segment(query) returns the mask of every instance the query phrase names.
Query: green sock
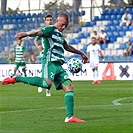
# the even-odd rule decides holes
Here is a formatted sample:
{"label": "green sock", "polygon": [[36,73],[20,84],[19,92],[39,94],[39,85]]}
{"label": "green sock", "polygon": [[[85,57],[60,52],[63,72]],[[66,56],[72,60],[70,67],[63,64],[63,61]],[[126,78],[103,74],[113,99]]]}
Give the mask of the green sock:
{"label": "green sock", "polygon": [[73,91],[69,91],[65,93],[64,102],[65,100],[66,110],[66,117],[70,118],[70,116],[71,118],[74,113],[74,92]]}
{"label": "green sock", "polygon": [[49,88],[48,84],[43,78],[37,77],[22,77],[18,76],[17,78],[16,76],[16,82],[21,82],[32,85],[32,86],[36,86],[44,88],[48,88],[47,89]]}

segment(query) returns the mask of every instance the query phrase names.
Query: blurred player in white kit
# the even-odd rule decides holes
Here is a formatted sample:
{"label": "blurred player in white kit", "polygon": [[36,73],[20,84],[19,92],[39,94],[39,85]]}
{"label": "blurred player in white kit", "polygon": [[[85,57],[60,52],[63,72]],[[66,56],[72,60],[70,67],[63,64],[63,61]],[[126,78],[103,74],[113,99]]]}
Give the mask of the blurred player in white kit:
{"label": "blurred player in white kit", "polygon": [[89,63],[90,61],[90,67],[92,68],[94,81],[93,80],[92,84],[101,84],[101,82],[98,78],[98,71],[99,57],[99,53],[102,58],[102,62],[104,62],[104,57],[102,53],[102,51],[99,44],[96,44],[96,38],[94,37],[91,38],[91,43],[87,48],[86,53],[87,51],[88,61]]}

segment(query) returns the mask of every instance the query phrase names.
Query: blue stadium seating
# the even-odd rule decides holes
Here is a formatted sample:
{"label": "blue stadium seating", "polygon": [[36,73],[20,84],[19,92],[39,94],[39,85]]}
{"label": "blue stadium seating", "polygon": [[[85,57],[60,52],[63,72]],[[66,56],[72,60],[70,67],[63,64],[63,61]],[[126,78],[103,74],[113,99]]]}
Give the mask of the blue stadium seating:
{"label": "blue stadium seating", "polygon": [[90,33],[85,33],[87,34],[84,34],[85,39],[86,38],[90,37]]}
{"label": "blue stadium seating", "polygon": [[120,31],[119,33],[120,37],[122,37],[126,35],[124,31]]}
{"label": "blue stadium seating", "polygon": [[85,38],[85,37],[84,33],[80,33],[78,36],[78,38],[81,38],[79,39],[84,38]]}
{"label": "blue stadium seating", "polygon": [[124,26],[122,27],[123,31],[128,31],[129,29],[129,27],[128,26]]}
{"label": "blue stadium seating", "polygon": [[102,14],[102,17],[104,15],[108,15],[108,11],[109,10],[105,9]]}
{"label": "blue stadium seating", "polygon": [[124,49],[122,50],[126,49],[126,44],[121,44],[119,48],[120,49]]}
{"label": "blue stadium seating", "polygon": [[129,30],[132,31],[133,29],[133,25],[131,25],[130,27],[129,25]]}
{"label": "blue stadium seating", "polygon": [[116,36],[111,36],[113,37],[109,37],[109,42],[114,43],[116,40]]}
{"label": "blue stadium seating", "polygon": [[102,50],[104,50],[109,46],[106,44],[102,44],[101,47]]}
{"label": "blue stadium seating", "polygon": [[113,25],[118,26],[119,25],[119,21],[117,20],[113,20]]}
{"label": "blue stadium seating", "polygon": [[123,15],[125,13],[125,9],[123,8],[121,8],[119,14]]}
{"label": "blue stadium seating", "polygon": [[130,40],[133,44],[133,37],[131,37]]}
{"label": "blue stadium seating", "polygon": [[95,16],[94,19],[94,21],[98,21],[99,20],[99,16]]}
{"label": "blue stadium seating", "polygon": [[75,44],[77,44],[81,43],[81,39],[80,38],[76,38],[75,40]]}
{"label": "blue stadium seating", "polygon": [[106,28],[109,26],[113,26],[114,25],[113,21],[109,21]]}
{"label": "blue stadium seating", "polygon": [[120,13],[120,9],[114,9],[114,14],[117,15]]}
{"label": "blue stadium seating", "polygon": [[114,9],[110,9],[109,11],[108,9],[108,15],[114,15]]}
{"label": "blue stadium seating", "polygon": [[[82,31],[82,27],[91,27],[95,26],[97,21],[107,20],[108,22],[109,23],[105,25],[105,27],[104,31],[106,32],[110,42],[113,43],[117,40],[118,37],[122,37],[126,35],[126,31],[130,31],[133,30],[133,26],[128,26],[130,27],[125,26],[121,27],[122,26],[119,26],[121,18],[124,13],[126,9],[124,8],[122,9],[116,9],[104,10],[101,16],[102,17],[96,16],[95,16],[93,21],[92,22],[88,22],[81,27],[77,28],[74,32],[79,34],[78,38],[74,38],[69,41],[69,44],[74,45],[76,44],[77,45],[81,43],[81,38],[88,38],[90,37],[90,33],[83,33]],[[14,36],[16,32],[16,31],[13,30],[22,31],[26,31],[40,27],[40,23],[42,23],[44,22],[43,18],[48,14],[51,14],[56,17],[61,12],[52,13],[54,12],[42,12],[44,13],[35,14],[37,13],[32,14],[28,13],[27,16],[25,13],[21,14],[14,14],[0,15],[0,29],[2,29],[4,24],[12,24],[14,25],[13,28],[14,29],[4,33],[0,38],[2,46],[1,48],[0,46],[0,51],[4,50],[4,46],[7,46],[8,43],[12,44],[14,39],[13,35]],[[83,11],[79,12],[79,11],[72,12],[68,12],[66,11],[67,14],[70,15],[71,22],[73,20],[72,17],[74,14],[74,18],[82,15],[82,16],[86,13]],[[32,39],[27,42],[28,46],[29,51],[33,45],[33,41]],[[109,59],[109,61],[113,61],[115,59],[119,59],[120,57],[121,56],[109,57],[105,57]],[[107,44],[101,45],[102,50],[105,50],[107,47],[108,49],[108,42]],[[126,48],[126,44],[121,44],[119,48],[124,50]],[[127,9],[129,12],[129,13],[133,14],[133,8],[127,8]],[[86,49],[89,44],[87,44],[83,47],[82,51],[86,52]],[[9,36],[11,37],[10,40],[6,37]],[[123,57],[122,60],[126,59],[127,61],[127,58]],[[130,39],[133,43],[133,38],[131,38]],[[77,55],[73,55],[76,56],[77,58]],[[130,57],[129,60],[131,60]],[[33,23],[34,21],[34,25]],[[133,18],[133,15],[132,16]]]}
{"label": "blue stadium seating", "polygon": [[116,38],[120,36],[119,33],[120,32],[114,31],[113,33]]}
{"label": "blue stadium seating", "polygon": [[111,15],[111,20],[116,20],[116,15]]}
{"label": "blue stadium seating", "polygon": [[90,22],[86,22],[83,26],[83,27],[87,27],[91,26],[91,23]]}
{"label": "blue stadium seating", "polygon": [[115,29],[118,29],[114,26],[110,26],[110,30],[113,32],[118,30]]}
{"label": "blue stadium seating", "polygon": [[74,43],[75,45],[75,39],[71,39],[69,42],[69,44],[73,45]]}
{"label": "blue stadium seating", "polygon": [[81,31],[83,29],[80,27],[76,29],[75,33],[77,33]]}
{"label": "blue stadium seating", "polygon": [[100,20],[105,20],[105,16],[102,15],[99,19]]}
{"label": "blue stadium seating", "polygon": [[118,31],[122,31],[124,29],[120,26],[116,26],[117,30]]}
{"label": "blue stadium seating", "polygon": [[118,14],[116,17],[116,20],[119,20],[117,21],[121,20],[122,16],[123,15]]}
{"label": "blue stadium seating", "polygon": [[105,20],[111,20],[111,16],[109,15],[105,15]]}
{"label": "blue stadium seating", "polygon": [[107,26],[104,31],[106,32],[106,33],[111,31],[110,26]]}

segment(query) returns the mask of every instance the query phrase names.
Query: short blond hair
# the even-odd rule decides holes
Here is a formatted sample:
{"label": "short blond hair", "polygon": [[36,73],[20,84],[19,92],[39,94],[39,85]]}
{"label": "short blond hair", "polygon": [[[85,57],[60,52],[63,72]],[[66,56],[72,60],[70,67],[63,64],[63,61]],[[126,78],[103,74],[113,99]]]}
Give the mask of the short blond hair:
{"label": "short blond hair", "polygon": [[62,17],[66,19],[66,21],[70,22],[69,21],[69,16],[65,13],[61,13],[59,14],[57,19]]}

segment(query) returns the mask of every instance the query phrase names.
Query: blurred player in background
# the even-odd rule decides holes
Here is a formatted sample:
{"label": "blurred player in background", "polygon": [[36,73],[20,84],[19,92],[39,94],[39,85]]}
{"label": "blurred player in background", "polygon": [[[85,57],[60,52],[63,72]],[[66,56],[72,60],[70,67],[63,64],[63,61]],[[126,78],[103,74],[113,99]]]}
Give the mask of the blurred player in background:
{"label": "blurred player in background", "polygon": [[96,38],[94,37],[92,37],[91,42],[91,44],[87,47],[87,51],[85,52],[87,52],[88,60],[90,63],[90,67],[92,68],[94,80],[92,83],[93,84],[101,84],[101,83],[98,79],[98,71],[99,57],[99,53],[101,55],[102,59],[103,63],[104,62],[104,58],[99,44],[96,43]]}
{"label": "blurred player in background", "polygon": [[[42,45],[39,45],[38,42],[38,40],[42,37],[38,36],[34,39],[34,43],[37,48],[37,49],[41,51],[41,58],[43,56],[44,48],[44,44],[45,42],[43,38],[42,39]],[[53,21],[53,19],[52,15],[49,15],[45,16],[44,20],[45,18],[45,25],[47,26],[52,25]],[[46,89],[46,96],[51,96],[50,89]],[[43,88],[41,87],[39,87],[38,90],[39,93],[42,92]],[[41,62],[42,64],[43,66],[43,62]]]}
{"label": "blurred player in background", "polygon": [[[67,43],[62,33],[63,31],[67,26],[69,22],[69,18],[67,14],[63,13],[61,13],[56,20],[55,24],[52,26],[47,26],[39,30],[37,30],[26,32],[21,32],[16,34],[15,37],[18,38],[23,38],[28,36],[31,37],[40,36],[44,38],[45,40],[45,47],[43,55],[44,66],[42,66],[42,70],[43,78],[37,77],[23,77],[19,76],[10,78],[10,77],[5,78],[2,82],[3,85],[10,84],[18,82],[21,82],[32,85],[32,86],[36,86],[44,88],[51,88],[53,82],[57,90],[62,90],[65,92],[64,96],[64,100],[66,108],[66,115],[65,122],[85,122],[85,121],[75,117],[74,114],[74,88],[70,79],[68,76],[68,74],[62,66],[65,62],[64,54],[64,50],[81,55],[83,63],[86,63],[88,58],[87,57],[81,50],[76,49]],[[59,115],[60,115],[60,113],[56,114]]]}
{"label": "blurred player in background", "polygon": [[7,61],[9,64],[13,64],[14,62],[14,58],[12,53],[11,52],[7,60]]}
{"label": "blurred player in background", "polygon": [[17,71],[20,66],[21,66],[23,72],[25,77],[27,76],[26,71],[26,64],[25,60],[26,56],[26,47],[22,45],[20,44],[22,44],[22,40],[20,39],[18,39],[17,42],[17,44],[14,48],[14,61],[15,59],[14,64],[14,74],[11,76],[15,76]]}

